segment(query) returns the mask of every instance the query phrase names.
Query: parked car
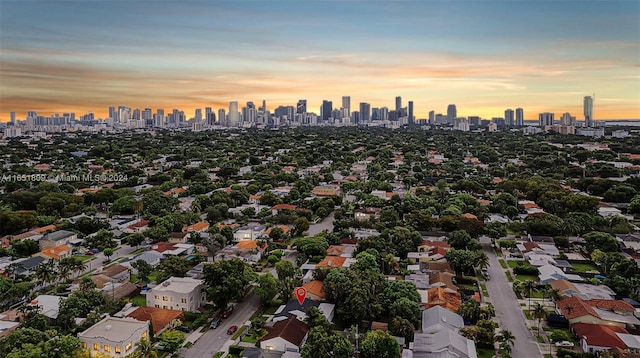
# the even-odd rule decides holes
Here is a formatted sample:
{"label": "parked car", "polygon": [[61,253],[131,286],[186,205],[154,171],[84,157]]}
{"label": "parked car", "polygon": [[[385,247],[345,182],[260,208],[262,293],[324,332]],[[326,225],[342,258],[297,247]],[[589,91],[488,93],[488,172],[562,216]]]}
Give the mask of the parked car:
{"label": "parked car", "polygon": [[239,326],[232,326],[227,330],[227,334],[230,335],[234,334],[237,331],[238,327]]}
{"label": "parked car", "polygon": [[106,259],[102,261],[103,264],[107,264],[111,262],[111,260],[110,259]]}
{"label": "parked car", "polygon": [[221,314],[221,317],[224,319],[228,318],[233,312],[234,308],[234,306],[230,305],[232,306],[228,306]]}
{"label": "parked car", "polygon": [[187,333],[188,333],[192,330],[187,326],[181,325],[183,326],[179,326],[174,329]]}
{"label": "parked car", "polygon": [[559,347],[573,347],[574,345],[574,343],[569,341],[560,341],[555,343],[555,345]]}
{"label": "parked car", "polygon": [[100,250],[96,248],[92,248],[91,250],[90,248],[90,252],[94,253],[95,254],[99,253],[100,251]]}
{"label": "parked car", "polygon": [[212,329],[214,329],[218,327],[221,323],[222,322],[222,318],[221,317],[217,317],[211,322],[210,327]]}
{"label": "parked car", "polygon": [[92,251],[88,251],[84,254],[91,256],[95,255]]}

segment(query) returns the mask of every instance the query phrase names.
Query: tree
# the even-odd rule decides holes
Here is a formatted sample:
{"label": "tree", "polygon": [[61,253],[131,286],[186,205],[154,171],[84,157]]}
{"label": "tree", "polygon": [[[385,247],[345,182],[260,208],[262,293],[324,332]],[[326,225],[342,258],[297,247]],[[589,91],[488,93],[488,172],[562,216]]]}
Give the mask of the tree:
{"label": "tree", "polygon": [[496,337],[499,343],[499,348],[502,358],[506,358],[511,356],[512,349],[515,343],[515,336],[508,330],[502,329],[500,333]]}
{"label": "tree", "polygon": [[267,272],[258,278],[258,286],[254,287],[254,292],[258,297],[259,295],[262,305],[266,307],[269,303],[275,296],[278,292],[278,288],[277,281],[270,272]]}
{"label": "tree", "polygon": [[275,264],[276,274],[277,272],[278,279],[283,280],[289,278],[293,278],[295,273],[295,270],[292,262],[287,260],[281,260]]}
{"label": "tree", "polygon": [[541,303],[537,302],[534,307],[535,308],[531,311],[533,318],[537,319],[538,325],[538,331],[537,333],[539,337],[540,335],[540,326],[541,320],[547,316],[547,313],[544,307]]}
{"label": "tree", "polygon": [[356,257],[356,262],[351,265],[350,268],[357,271],[365,271],[380,272],[380,268],[375,256],[367,252],[360,252]]}
{"label": "tree", "polygon": [[480,316],[480,305],[477,301],[473,300],[468,300],[459,307],[458,314],[463,317],[463,319],[471,324],[475,324],[479,320]]}
{"label": "tree", "polygon": [[157,269],[160,273],[157,278],[157,282],[161,282],[165,280],[170,277],[185,277],[187,273],[192,267],[188,260],[184,257],[174,256],[169,256],[161,261],[158,265]]}
{"label": "tree", "polygon": [[294,235],[297,236],[301,235],[305,232],[309,230],[310,225],[308,219],[305,217],[298,217],[298,218],[294,220],[293,224],[295,228],[295,232]]}
{"label": "tree", "polygon": [[420,305],[414,301],[407,298],[401,298],[392,304],[390,308],[390,312],[393,317],[400,317],[408,320],[414,324],[419,324],[421,317],[421,312]]}
{"label": "tree", "polygon": [[207,290],[208,295],[218,308],[222,308],[227,307],[228,303],[243,296],[247,285],[257,279],[257,275],[249,265],[237,258],[228,260],[224,260],[210,264],[204,266],[204,271],[203,275],[205,282],[209,287]]}
{"label": "tree", "polygon": [[635,195],[630,202],[628,209],[628,212],[632,214],[640,214],[640,194],[636,195]]}
{"label": "tree", "polygon": [[135,246],[136,248],[145,241],[145,236],[141,233],[132,233],[126,237],[126,242],[131,246]]}
{"label": "tree", "polygon": [[400,358],[400,346],[393,336],[386,332],[378,330],[368,332],[360,347],[361,357],[364,358]]}
{"label": "tree", "polygon": [[530,280],[525,280],[522,284],[522,289],[528,298],[528,306],[530,310],[531,308],[531,296],[533,291],[537,290],[537,285],[534,281]]}
{"label": "tree", "polygon": [[179,349],[185,341],[185,335],[183,332],[175,330],[165,330],[159,337],[159,341],[160,341],[164,351],[172,353]]}
{"label": "tree", "polygon": [[477,240],[473,238],[470,234],[463,230],[458,230],[451,233],[449,237],[448,242],[452,248],[460,250],[477,250],[481,249],[481,246]]}
{"label": "tree", "polygon": [[158,354],[157,349],[154,347],[149,339],[145,337],[139,341],[136,345],[136,350],[133,354],[133,358],[157,358]]}
{"label": "tree", "polygon": [[407,343],[413,341],[415,329],[413,324],[408,320],[400,317],[394,317],[389,325],[389,329],[390,333],[396,336],[404,337]]}
{"label": "tree", "polygon": [[104,229],[100,229],[95,235],[87,237],[85,240],[86,244],[90,247],[96,248],[101,251],[107,248],[113,248],[117,247],[117,243],[115,241],[113,232]]}
{"label": "tree", "polygon": [[144,282],[145,284],[148,283],[149,277],[149,275],[154,271],[153,266],[152,266],[147,262],[141,259],[140,259],[138,260],[137,260],[131,264],[132,267],[137,270],[137,275],[138,279]]}
{"label": "tree", "polygon": [[107,249],[104,249],[103,253],[107,258],[108,259],[110,260],[110,258],[114,253],[113,249],[109,248],[105,248]]}
{"label": "tree", "polygon": [[306,358],[326,357],[343,358],[353,358],[353,347],[346,337],[337,334],[333,334],[321,327],[314,327],[310,329],[307,340],[301,351],[301,357]]}
{"label": "tree", "polygon": [[495,240],[499,239],[506,236],[507,235],[507,231],[505,225],[497,222],[491,222],[486,225],[484,229],[486,235]]}
{"label": "tree", "polygon": [[590,252],[596,249],[598,249],[604,252],[618,252],[619,248],[617,240],[611,235],[607,233],[599,232],[592,232],[584,235],[583,237],[586,243],[586,247]]}

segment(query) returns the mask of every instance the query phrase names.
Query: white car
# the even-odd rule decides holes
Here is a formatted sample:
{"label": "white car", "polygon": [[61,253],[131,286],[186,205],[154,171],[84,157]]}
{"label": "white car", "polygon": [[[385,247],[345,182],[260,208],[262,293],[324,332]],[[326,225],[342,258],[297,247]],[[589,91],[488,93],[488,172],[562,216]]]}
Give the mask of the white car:
{"label": "white car", "polygon": [[555,345],[558,347],[573,347],[574,345],[574,343],[569,341],[560,341],[555,343]]}

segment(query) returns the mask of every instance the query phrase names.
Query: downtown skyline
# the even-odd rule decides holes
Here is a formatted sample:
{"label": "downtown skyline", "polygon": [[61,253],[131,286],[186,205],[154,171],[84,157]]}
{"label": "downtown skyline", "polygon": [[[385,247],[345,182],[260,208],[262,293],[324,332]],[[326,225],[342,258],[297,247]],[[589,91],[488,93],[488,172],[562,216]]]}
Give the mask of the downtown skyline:
{"label": "downtown skyline", "polygon": [[640,119],[640,4],[636,1],[567,1],[541,2],[399,1],[348,2],[290,1],[250,2],[155,2],[2,1],[0,9],[0,122],[9,121],[9,112],[25,113],[32,110],[45,114],[94,112],[98,118],[106,118],[108,106],[126,105],[132,108],[178,108],[192,114],[198,108],[228,108],[230,101],[266,100],[270,111],[276,107],[295,105],[298,99],[307,99],[308,111],[318,113],[323,100],[330,100],[339,109],[341,96],[351,96],[351,111],[357,110],[360,102],[393,109],[395,95],[414,102],[415,118],[428,118],[428,112],[446,113],[447,104],[456,103],[459,116],[501,117],[507,108],[524,107],[526,120],[536,119],[538,112],[570,113],[581,118],[584,96],[595,94],[594,119]]}

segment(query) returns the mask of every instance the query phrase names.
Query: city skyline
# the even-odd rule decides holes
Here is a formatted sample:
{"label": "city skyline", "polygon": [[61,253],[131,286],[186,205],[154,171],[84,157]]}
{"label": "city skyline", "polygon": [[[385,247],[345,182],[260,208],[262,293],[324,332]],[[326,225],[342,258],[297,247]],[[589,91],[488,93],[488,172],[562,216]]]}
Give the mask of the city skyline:
{"label": "city skyline", "polygon": [[506,109],[525,108],[525,119],[532,120],[542,112],[570,113],[581,118],[584,111],[583,98],[594,93],[593,119],[640,119],[640,4],[636,1],[575,1],[533,2],[438,2],[381,1],[367,2],[292,2],[288,1],[252,2],[154,2],[3,1],[0,6],[0,122],[9,122],[10,112],[25,113],[32,110],[40,113],[91,112],[104,119],[109,106],[125,105],[134,108],[179,108],[191,116],[197,108],[228,109],[230,102],[265,100],[271,111],[278,106],[295,106],[298,99],[307,99],[307,111],[319,113],[323,100],[332,101],[334,109],[339,108],[341,98],[348,95],[352,112],[362,103],[395,109],[394,97],[403,96],[403,106],[412,100],[415,119],[428,118],[428,112],[445,113],[449,104],[456,103],[458,116],[502,117]]}

